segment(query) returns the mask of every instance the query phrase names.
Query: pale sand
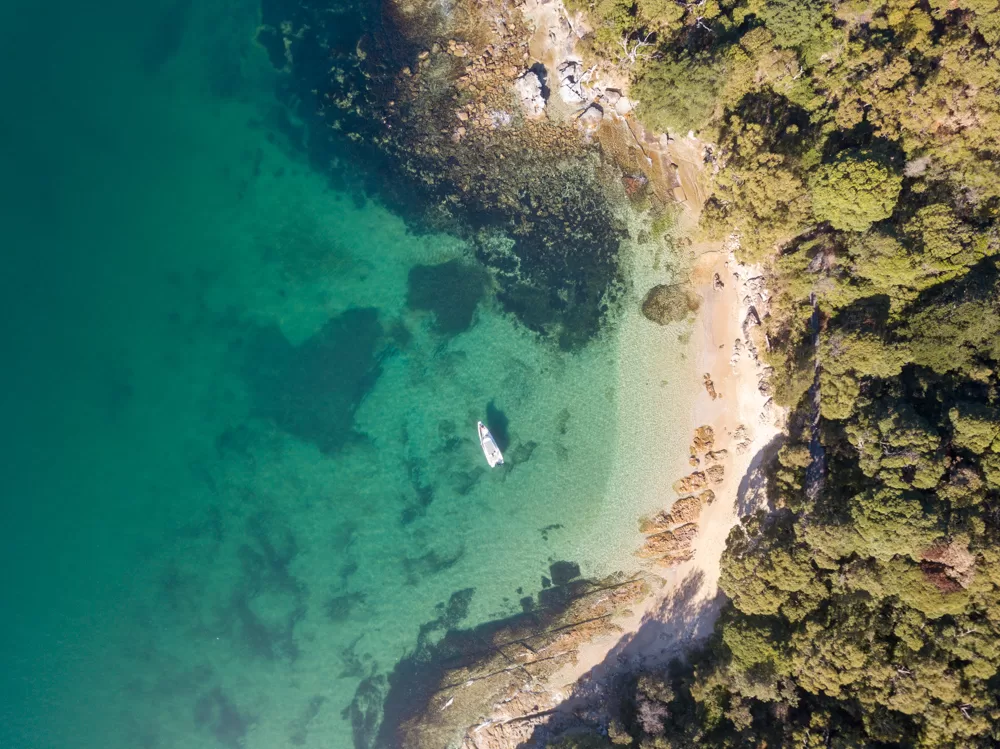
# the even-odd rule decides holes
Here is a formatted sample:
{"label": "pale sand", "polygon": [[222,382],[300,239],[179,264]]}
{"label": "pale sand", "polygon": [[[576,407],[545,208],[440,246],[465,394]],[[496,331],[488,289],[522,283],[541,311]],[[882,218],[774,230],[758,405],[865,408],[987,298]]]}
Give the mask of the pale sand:
{"label": "pale sand", "polygon": [[[651,566],[650,572],[664,581],[632,614],[615,622],[622,628],[622,635],[582,645],[576,664],[552,676],[551,684],[567,695],[574,691],[574,683],[586,674],[589,681],[600,682],[621,666],[630,667],[663,665],[686,647],[710,634],[723,599],[718,588],[721,558],[729,532],[742,514],[750,513],[765,501],[759,467],[767,447],[782,431],[775,423],[781,412],[763,418],[768,397],[759,392],[762,366],[744,350],[736,364],[731,363],[735,340],[743,338],[742,325],[747,313],[741,297],[746,290],[733,275],[738,272],[744,280],[758,275],[752,269],[737,265],[720,247],[694,247],[699,253],[692,276],[704,301],[697,315],[691,344],[697,358],[697,381],[690,385],[698,389],[690,429],[681,439],[689,439],[696,426],[711,425],[715,432],[715,450],[726,449],[724,483],[712,487],[716,494],[715,502],[702,508],[692,559],[668,570]],[[703,373],[710,373],[719,397],[712,401],[700,380]],[[734,438],[742,424],[750,440],[740,448]],[[725,285],[722,290],[713,290],[713,277],[717,272]]]}

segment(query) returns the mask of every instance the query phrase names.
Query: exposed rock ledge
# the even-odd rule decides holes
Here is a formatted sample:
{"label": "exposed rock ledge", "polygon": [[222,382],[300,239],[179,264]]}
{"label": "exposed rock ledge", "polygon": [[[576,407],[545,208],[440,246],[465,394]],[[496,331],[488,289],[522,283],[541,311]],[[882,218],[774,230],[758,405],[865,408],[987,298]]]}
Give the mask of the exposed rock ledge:
{"label": "exposed rock ledge", "polygon": [[[548,681],[548,677],[575,662],[582,647],[596,638],[622,633],[615,619],[645,598],[650,589],[644,578],[614,575],[598,581],[572,580],[541,591],[537,605],[523,600],[526,611],[522,614],[467,630],[452,629],[436,643],[422,642],[416,653],[404,659],[391,674],[381,724],[371,746],[413,749],[437,749],[460,746],[464,749],[511,749],[527,739],[563,697]],[[380,716],[371,716],[368,722],[377,722]]]}

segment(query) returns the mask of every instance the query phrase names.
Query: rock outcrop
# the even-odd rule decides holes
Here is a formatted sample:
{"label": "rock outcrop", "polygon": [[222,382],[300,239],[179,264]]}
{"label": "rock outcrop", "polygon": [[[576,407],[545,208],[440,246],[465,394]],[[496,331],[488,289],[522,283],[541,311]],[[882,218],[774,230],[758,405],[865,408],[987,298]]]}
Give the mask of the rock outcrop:
{"label": "rock outcrop", "polygon": [[716,485],[723,483],[725,470],[722,465],[717,464],[711,466],[706,469],[705,474],[711,484]]}
{"label": "rock outcrop", "polygon": [[573,60],[566,60],[557,67],[557,71],[560,83],[558,91],[560,97],[565,103],[573,105],[582,104],[585,100],[581,79],[582,75],[582,67],[579,61]]}
{"label": "rock outcrop", "polygon": [[449,628],[443,637],[423,640],[414,652],[404,658],[392,672],[375,745],[430,749],[452,746],[468,749],[489,749],[522,745],[562,697],[545,683],[547,678],[576,659],[579,647],[595,638],[621,631],[613,619],[645,597],[650,589],[644,580],[615,575],[597,581],[577,579],[543,590],[535,604],[530,597],[522,602],[526,613],[464,629]]}
{"label": "rock outcrop", "polygon": [[711,450],[714,445],[714,429],[709,425],[704,425],[699,427],[695,430],[691,450],[693,454],[703,453]]}
{"label": "rock outcrop", "polygon": [[647,536],[637,555],[650,560],[658,566],[672,567],[691,560],[694,555],[694,542],[698,535],[698,522],[704,507],[712,504],[717,496],[709,486],[722,484],[725,474],[723,463],[729,455],[727,449],[711,450],[715,445],[715,431],[710,425],[702,425],[695,430],[690,448],[692,464],[700,462],[698,456],[703,454],[707,467],[702,471],[695,471],[673,483],[673,489],[680,496],[667,511],[662,511],[651,517],[639,520],[639,531]]}
{"label": "rock outcrop", "polygon": [[587,107],[584,111],[577,119],[577,124],[585,133],[590,134],[596,132],[604,118],[604,111],[600,105],[594,103]]}
{"label": "rock outcrop", "polygon": [[688,523],[672,531],[666,531],[649,536],[638,553],[641,557],[660,557],[666,555],[675,557],[682,552],[690,551],[690,545],[696,537],[698,532],[698,527],[696,523]]}
{"label": "rock outcrop", "polygon": [[677,481],[673,485],[673,489],[677,494],[682,495],[693,493],[705,489],[708,485],[708,479],[704,472],[694,472]]}
{"label": "rock outcrop", "polygon": [[703,383],[707,393],[712,400],[718,399],[718,394],[715,388],[714,383],[709,373],[705,373],[703,376]]}
{"label": "rock outcrop", "polygon": [[544,115],[545,103],[542,83],[538,75],[534,71],[528,70],[515,80],[514,87],[525,115],[530,118],[538,118]]}

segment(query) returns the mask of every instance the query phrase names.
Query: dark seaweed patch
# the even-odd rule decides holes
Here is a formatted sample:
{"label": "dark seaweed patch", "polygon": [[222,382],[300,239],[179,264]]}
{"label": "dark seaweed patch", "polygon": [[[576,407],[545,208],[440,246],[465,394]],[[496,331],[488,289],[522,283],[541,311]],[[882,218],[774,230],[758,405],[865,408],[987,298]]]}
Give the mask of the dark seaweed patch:
{"label": "dark seaweed patch", "polygon": [[568,424],[571,417],[571,414],[568,408],[564,408],[558,413],[556,420],[556,426],[560,435],[566,435],[568,428]]}
{"label": "dark seaweed patch", "polygon": [[530,441],[518,444],[510,454],[508,458],[511,465],[523,464],[530,460],[535,450],[538,446],[538,442]]}
{"label": "dark seaweed patch", "polygon": [[147,73],[155,73],[175,55],[180,47],[187,28],[190,12],[193,4],[191,0],[178,0],[165,11],[156,25],[154,34],[142,52],[140,61],[143,68]]}
{"label": "dark seaweed patch", "polygon": [[550,524],[539,529],[542,537],[543,541],[549,541],[549,533],[552,531],[562,529],[564,526],[561,524]]}
{"label": "dark seaweed patch", "polygon": [[366,653],[357,654],[357,645],[364,636],[364,633],[355,638],[351,643],[341,650],[340,657],[343,664],[343,669],[339,675],[342,678],[361,678],[367,674],[370,675],[374,673],[375,667],[370,654]]}
{"label": "dark seaweed patch", "polygon": [[350,705],[344,709],[342,716],[351,721],[354,745],[356,749],[370,749],[374,746],[382,720],[383,710],[383,703],[388,686],[386,678],[380,675],[374,675],[362,680]]}
{"label": "dark seaweed patch", "polygon": [[464,546],[449,554],[442,554],[434,549],[418,557],[403,557],[402,566],[406,576],[407,584],[416,585],[421,577],[433,575],[450,568],[456,564],[464,554]]}
{"label": "dark seaweed patch", "polygon": [[342,621],[348,618],[357,605],[363,603],[366,598],[365,594],[358,592],[351,592],[332,596],[325,605],[325,610],[328,618],[332,621],[337,622]]}
{"label": "dark seaweed patch", "polygon": [[452,593],[447,604],[443,606],[439,604],[439,609],[444,610],[440,620],[443,627],[450,628],[456,626],[467,617],[470,604],[475,592],[475,588],[466,588]]}
{"label": "dark seaweed patch", "polygon": [[260,329],[250,344],[244,372],[251,391],[256,414],[272,420],[284,431],[313,443],[325,453],[334,453],[354,438],[353,425],[355,412],[380,375],[380,349],[383,336],[376,309],[349,309],[328,322],[319,332],[297,347],[292,346],[276,327]]}
{"label": "dark seaweed patch", "polygon": [[348,580],[359,568],[358,564],[352,560],[344,563],[341,567],[339,573],[342,584],[346,584]]}
{"label": "dark seaweed patch", "polygon": [[488,276],[482,268],[456,259],[437,265],[417,265],[409,270],[407,304],[412,309],[434,312],[435,327],[440,333],[452,336],[467,330],[471,325],[475,310],[485,293]]}
{"label": "dark seaweed patch", "polygon": [[294,659],[300,654],[294,635],[295,628],[306,614],[306,590],[304,585],[290,574],[288,567],[298,550],[296,542],[290,531],[272,515],[260,514],[250,519],[247,524],[249,543],[241,545],[238,551],[242,574],[240,582],[233,591],[228,613],[231,627],[253,657],[269,660],[280,658]]}
{"label": "dark seaweed patch", "polygon": [[465,496],[473,489],[480,479],[487,471],[480,466],[478,466],[468,471],[458,471],[454,472],[450,475],[453,490],[460,496]]}
{"label": "dark seaweed patch", "polygon": [[220,688],[216,687],[198,700],[195,705],[194,714],[195,723],[200,728],[208,730],[220,744],[231,749],[239,749],[244,746],[245,738],[250,726],[257,721],[252,717],[241,713],[234,703],[224,694]]}
{"label": "dark seaweed patch", "polygon": [[442,442],[441,446],[436,450],[439,452],[452,453],[458,450],[461,446],[464,440],[457,435],[455,422],[448,420],[442,420],[438,426],[438,435]]}
{"label": "dark seaweed patch", "polygon": [[256,549],[246,545],[241,546],[241,556],[244,560],[244,571],[252,574],[255,591],[268,586],[295,593],[301,592],[304,586],[291,575],[288,569],[289,565],[298,552],[298,545],[289,528],[274,516],[268,513],[260,513],[247,520],[248,535],[255,543]]}
{"label": "dark seaweed patch", "polygon": [[306,744],[307,732],[309,725],[316,717],[327,700],[322,695],[317,695],[310,700],[300,717],[290,725],[291,731],[290,740],[293,745],[300,746]]}
{"label": "dark seaweed patch", "polygon": [[408,525],[418,518],[425,515],[427,509],[434,499],[435,491],[433,486],[423,483],[421,462],[411,459],[406,462],[410,483],[417,501],[408,503],[401,515],[401,524]]}
{"label": "dark seaweed patch", "polygon": [[550,573],[552,581],[556,586],[563,585],[580,576],[581,570],[577,563],[566,561],[556,561],[550,565]]}

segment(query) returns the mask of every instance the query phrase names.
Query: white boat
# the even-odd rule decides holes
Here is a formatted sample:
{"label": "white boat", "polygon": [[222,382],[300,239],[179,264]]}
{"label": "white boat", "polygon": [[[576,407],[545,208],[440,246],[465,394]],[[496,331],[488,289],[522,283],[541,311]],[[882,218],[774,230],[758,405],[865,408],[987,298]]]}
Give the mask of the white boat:
{"label": "white boat", "polygon": [[491,468],[504,463],[502,454],[494,438],[486,426],[480,420],[478,423],[478,432],[481,445],[487,461]]}

